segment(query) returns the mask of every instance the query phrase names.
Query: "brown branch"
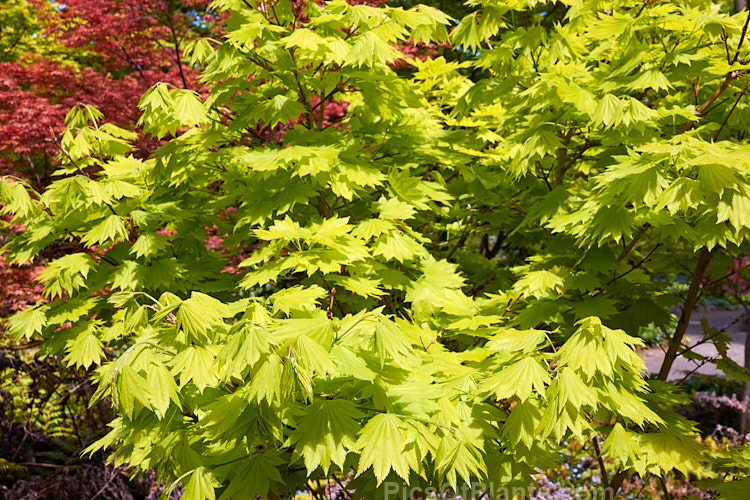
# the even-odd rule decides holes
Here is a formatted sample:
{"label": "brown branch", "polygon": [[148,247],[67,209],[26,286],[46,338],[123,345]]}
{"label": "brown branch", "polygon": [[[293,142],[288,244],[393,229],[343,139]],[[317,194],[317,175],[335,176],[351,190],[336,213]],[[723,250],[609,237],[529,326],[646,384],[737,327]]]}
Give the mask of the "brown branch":
{"label": "brown branch", "polygon": [[628,469],[624,469],[615,474],[605,489],[602,500],[614,500],[617,494],[617,492],[628,475]]}
{"label": "brown branch", "polygon": [[[726,76],[724,80],[716,90],[696,111],[698,116],[703,116],[708,108],[714,103],[729,86],[733,80],[737,78],[742,73],[739,71],[731,71]],[[677,133],[677,135],[683,134],[692,128],[695,123],[693,120],[688,120]]]}
{"label": "brown branch", "polygon": [[673,500],[673,496],[670,492],[665,482],[664,481],[663,477],[659,476],[657,479],[661,488],[663,492],[664,496],[663,498],[666,500]]}
{"label": "brown branch", "polygon": [[458,249],[460,247],[465,243],[468,236],[469,231],[472,226],[471,221],[468,221],[462,232],[462,233],[457,242],[445,258],[447,261],[451,258]]}
{"label": "brown branch", "polygon": [[712,141],[715,142],[725,126],[727,124],[728,120],[736,108],[738,104],[747,91],[747,88],[740,92],[735,102],[727,114],[722,122],[720,127],[717,131],[712,137]]}
{"label": "brown branch", "polygon": [[727,325],[713,334],[706,337],[692,345],[687,347],[679,352],[677,356],[682,356],[699,346],[707,343],[713,341],[713,339],[725,333],[730,328],[736,324],[741,320],[741,317],[737,317],[731,322]]}
{"label": "brown branch", "polygon": [[569,162],[568,157],[568,149],[567,147],[576,130],[575,128],[571,128],[563,135],[558,132],[558,136],[563,140],[561,147],[557,149],[557,165],[555,171],[554,185],[558,186],[562,185],[565,173],[572,166],[573,162]]}
{"label": "brown branch", "polygon": [[38,347],[44,342],[40,340],[38,341],[33,341],[26,344],[18,345],[5,345],[2,349],[15,350],[25,350]]}
{"label": "brown branch", "polygon": [[175,59],[176,64],[183,84],[183,88],[188,89],[188,85],[181,61],[182,57],[179,42],[174,25],[172,6],[172,1],[170,0],[167,7],[168,12],[165,12],[165,17],[168,29],[169,29],[174,43]]}
{"label": "brown branch", "polygon": [[[663,243],[657,243],[654,247],[648,254],[635,264],[629,269],[622,274],[616,275],[609,281],[604,286],[608,286],[614,283],[619,279],[639,268],[646,262]],[[601,290],[594,295],[595,296],[599,295],[605,291]]]}
{"label": "brown branch", "polygon": [[142,70],[142,65],[134,61],[123,45],[121,45],[120,48],[125,55],[126,62],[132,66],[136,71],[139,75],[145,84],[150,87],[151,85],[150,79],[148,79]]}
{"label": "brown branch", "polygon": [[23,28],[14,42],[7,47],[4,51],[1,58],[0,57],[0,62],[4,62],[9,55],[18,44],[22,40],[26,33],[27,28]]}
{"label": "brown branch", "polygon": [[750,21],[750,14],[748,14],[744,25],[742,30],[741,35],[735,55],[730,64],[734,64],[738,60],[741,48],[744,42]]}
{"label": "brown branch", "polygon": [[617,258],[618,261],[622,261],[632,250],[637,243],[643,236],[650,226],[647,222],[639,231],[627,246],[623,250]]}
{"label": "brown branch", "polygon": [[712,252],[705,247],[701,247],[695,269],[693,273],[690,285],[674,335],[670,341],[669,346],[658,375],[658,380],[666,381],[684,337],[693,311],[695,307],[699,292],[705,272],[712,256]]}
{"label": "brown branch", "polygon": [[598,442],[598,436],[594,436],[592,441],[596,454],[597,461],[600,468],[602,479],[602,483],[606,489],[609,485],[609,479],[608,475],[602,456]]}
{"label": "brown branch", "polygon": [[575,154],[571,157],[569,161],[568,168],[572,167],[575,162],[582,157],[589,148],[595,144],[591,141],[586,141],[583,145],[579,147]]}
{"label": "brown branch", "polygon": [[724,26],[721,27],[722,31],[722,36],[721,38],[724,44],[726,54],[726,58],[729,65],[733,64],[732,63],[731,57],[728,45],[728,36],[727,34]]}

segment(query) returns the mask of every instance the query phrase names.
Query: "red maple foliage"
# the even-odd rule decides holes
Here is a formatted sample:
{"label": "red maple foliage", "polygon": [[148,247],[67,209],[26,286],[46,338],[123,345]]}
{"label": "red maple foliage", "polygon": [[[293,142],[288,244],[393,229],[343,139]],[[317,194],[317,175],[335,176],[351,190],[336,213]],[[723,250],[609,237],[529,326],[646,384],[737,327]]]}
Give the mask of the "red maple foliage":
{"label": "red maple foliage", "polygon": [[206,10],[208,0],[141,0],[137,2],[124,2],[117,0],[70,0],[49,9],[44,0],[28,0],[39,7],[41,30],[36,36],[59,48],[53,57],[36,54],[20,54],[13,61],[0,63],[0,137],[0,170],[7,172],[13,170],[24,172],[31,182],[44,185],[51,169],[52,159],[59,153],[57,138],[63,128],[65,115],[73,105],[81,103],[92,105],[103,112],[107,120],[124,127],[132,127],[139,115],[138,101],[147,88],[158,82],[167,82],[180,87],[197,88],[198,70],[185,65],[182,59],[182,49],[194,32],[207,31],[216,26],[215,18]]}

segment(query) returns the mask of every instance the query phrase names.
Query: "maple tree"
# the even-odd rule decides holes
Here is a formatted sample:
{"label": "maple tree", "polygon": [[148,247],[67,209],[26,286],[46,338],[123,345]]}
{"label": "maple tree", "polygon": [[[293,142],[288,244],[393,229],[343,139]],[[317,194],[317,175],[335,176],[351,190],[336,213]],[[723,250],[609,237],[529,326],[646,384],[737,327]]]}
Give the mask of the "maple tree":
{"label": "maple tree", "polygon": [[[312,479],[357,472],[349,485],[366,498],[384,498],[395,484],[423,489],[446,482],[529,487],[535,471],[557,465],[570,438],[592,443],[606,499],[612,498],[628,475],[663,478],[675,473],[699,479],[729,497],[748,488],[748,444],[731,449],[705,446],[695,425],[675,411],[686,397],[666,381],[676,356],[691,354],[683,339],[699,294],[724,256],[747,251],[750,226],[750,149],[743,117],[750,68],[747,12],[731,16],[714,2],[621,2],[609,9],[590,3],[472,0],[460,22],[431,6],[351,5],[345,1],[316,2],[215,0],[210,9],[227,14],[223,39],[197,39],[185,47],[189,67],[200,65],[204,95],[176,82],[154,84],[141,97],[139,127],[161,143],[149,157],[132,154],[140,133],[110,123],[92,106],[77,106],[67,114],[58,179],[41,191],[21,182],[1,182],[3,211],[28,228],[3,247],[12,261],[24,263],[55,244],[73,247],[40,273],[49,300],[11,317],[9,331],[18,338],[42,338],[44,353],[60,355],[70,366],[94,369],[95,401],[110,397],[117,414],[110,433],[87,450],[112,449],[112,460],[184,485],[186,498],[246,498],[248,493],[274,497]],[[682,310],[657,379],[645,379],[637,334],[643,326],[667,327],[675,304]],[[456,48],[409,59],[410,69],[398,65],[405,41]],[[726,355],[727,338],[706,332],[723,355],[714,363],[732,377],[748,378]],[[690,278],[682,287],[673,280],[681,272]],[[327,120],[325,110],[337,106],[337,116]]]}

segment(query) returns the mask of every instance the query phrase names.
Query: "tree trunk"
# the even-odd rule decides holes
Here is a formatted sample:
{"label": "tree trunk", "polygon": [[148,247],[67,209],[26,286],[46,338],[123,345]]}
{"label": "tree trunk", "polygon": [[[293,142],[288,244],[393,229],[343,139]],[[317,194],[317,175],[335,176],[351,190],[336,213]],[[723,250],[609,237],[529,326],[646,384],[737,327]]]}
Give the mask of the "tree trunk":
{"label": "tree trunk", "polygon": [[658,380],[667,381],[669,374],[689,325],[690,319],[696,304],[700,287],[707,267],[712,257],[712,252],[705,247],[701,247],[695,269],[691,278],[691,283],[683,305],[681,315],[674,333],[670,342],[658,375]]}
{"label": "tree trunk", "polygon": [[749,0],[734,0],[735,10],[736,14],[742,11],[747,9],[747,1]]}

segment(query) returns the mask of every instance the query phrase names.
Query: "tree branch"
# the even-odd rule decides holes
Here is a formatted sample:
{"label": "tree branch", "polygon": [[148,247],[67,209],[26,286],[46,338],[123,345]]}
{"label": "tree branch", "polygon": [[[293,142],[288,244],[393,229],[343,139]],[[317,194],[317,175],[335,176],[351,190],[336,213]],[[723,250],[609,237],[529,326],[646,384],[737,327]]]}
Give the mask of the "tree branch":
{"label": "tree branch", "polygon": [[741,33],[741,35],[736,52],[734,57],[730,63],[731,64],[735,63],[739,57],[740,51],[744,42],[750,21],[750,12],[747,17]]}
{"label": "tree branch", "polygon": [[598,436],[594,436],[592,440],[593,445],[596,452],[596,456],[598,464],[600,468],[602,479],[602,483],[605,487],[609,486],[609,479],[607,471],[603,460],[598,442]]}
{"label": "tree branch", "polygon": [[634,237],[628,245],[624,247],[623,251],[621,253],[617,258],[618,261],[622,261],[632,250],[637,243],[642,237],[650,226],[647,222],[639,231]]}
{"label": "tree branch", "polygon": [[683,306],[681,315],[676,328],[658,375],[658,380],[666,381],[678,352],[680,346],[684,337],[693,311],[698,297],[698,293],[706,270],[712,256],[712,252],[705,247],[701,247],[695,269],[693,273],[690,286]]}
{"label": "tree branch", "polygon": [[182,64],[182,54],[180,48],[179,42],[174,25],[172,6],[172,1],[170,0],[167,7],[168,12],[165,12],[165,17],[167,22],[167,26],[170,31],[173,40],[175,53],[175,61],[183,84],[183,88],[187,89],[189,88]]}
{"label": "tree branch", "polygon": [[722,122],[720,127],[717,131],[712,137],[712,141],[715,142],[728,121],[728,120],[736,108],[738,104],[747,91],[747,88],[744,88],[739,94],[735,102],[727,114]]}
{"label": "tree branch", "polygon": [[629,469],[625,469],[620,471],[614,475],[609,483],[605,489],[602,500],[614,500],[616,496],[617,492],[620,488],[625,479],[627,478]]}
{"label": "tree branch", "polygon": [[[716,90],[696,111],[698,116],[703,116],[708,108],[713,104],[729,86],[733,80],[737,78],[741,73],[741,71],[732,71],[727,74],[724,80]],[[677,133],[677,135],[683,134],[692,128],[695,123],[693,120],[688,120]]]}
{"label": "tree branch", "polygon": [[573,162],[569,162],[568,157],[568,149],[567,147],[571,139],[575,133],[575,128],[570,128],[563,136],[559,132],[558,135],[563,141],[561,147],[557,149],[557,164],[555,171],[554,185],[558,186],[562,185],[565,173],[572,166]]}

